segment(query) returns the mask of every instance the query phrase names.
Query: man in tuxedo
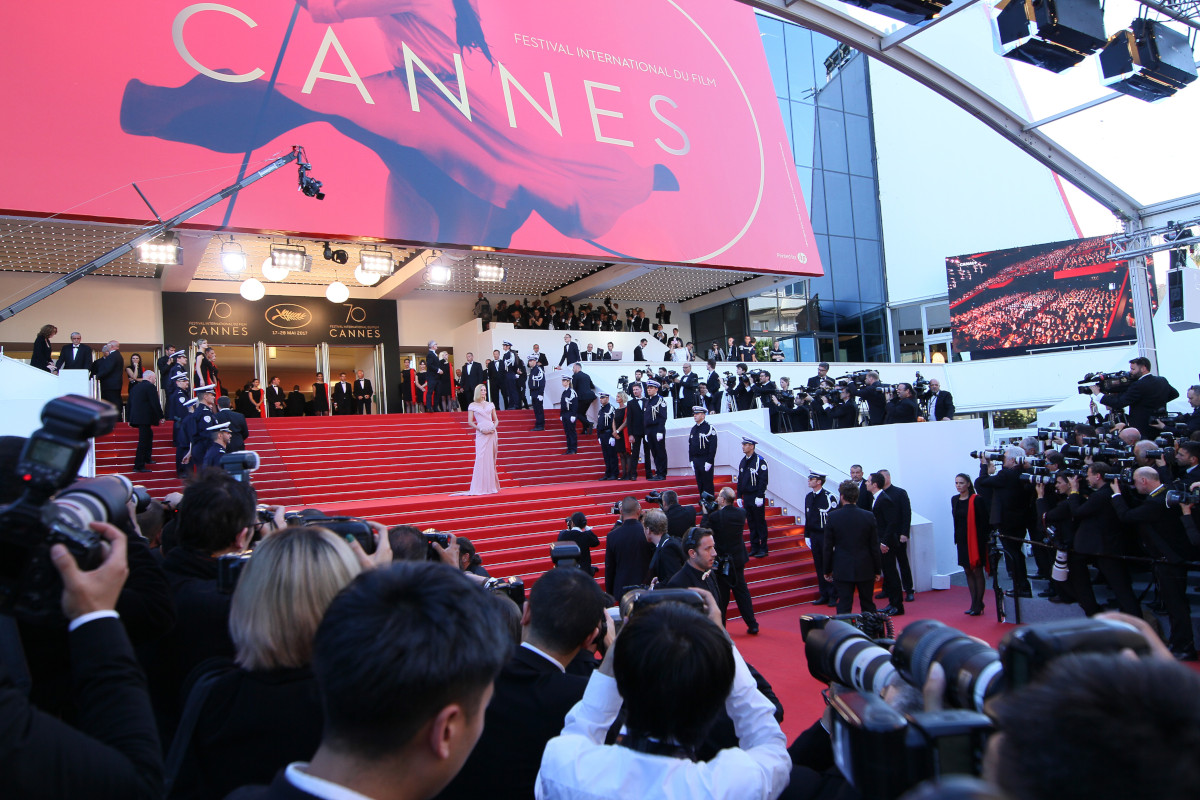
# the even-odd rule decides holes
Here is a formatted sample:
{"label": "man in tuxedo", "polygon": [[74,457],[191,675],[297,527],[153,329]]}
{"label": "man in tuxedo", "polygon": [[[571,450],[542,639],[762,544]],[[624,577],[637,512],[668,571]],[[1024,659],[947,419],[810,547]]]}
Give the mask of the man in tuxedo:
{"label": "man in tuxedo", "polygon": [[1088,466],[1085,479],[1087,488],[1091,490],[1086,496],[1079,491],[1080,481],[1078,475],[1070,478],[1071,490],[1066,500],[1070,508],[1075,527],[1074,548],[1077,553],[1093,558],[1098,569],[1115,597],[1120,611],[1138,617],[1142,617],[1142,606],[1133,589],[1128,563],[1123,559],[1125,531],[1118,518],[1112,503],[1112,490],[1103,477],[1114,470],[1105,462],[1096,461]]}
{"label": "man in tuxedo", "polygon": [[935,378],[929,381],[930,396],[928,402],[928,421],[947,421],[952,420],[955,414],[955,408],[952,393],[940,389],[940,381]]}
{"label": "man in tuxedo", "polygon": [[[342,371],[339,375],[339,381],[334,384],[331,397],[334,415],[349,415],[354,413],[353,406],[352,386],[346,379],[346,373]],[[427,385],[427,398],[433,395],[433,387]],[[433,376],[427,371],[425,375],[427,381],[433,381]]]}
{"label": "man in tuxedo", "polygon": [[1189,435],[1200,431],[1200,384],[1191,386],[1187,391],[1186,396],[1192,411],[1184,419],[1188,427],[1188,431]]}
{"label": "man in tuxedo", "polygon": [[711,358],[706,362],[709,372],[704,385],[708,391],[705,403],[711,413],[719,413],[721,409],[723,396],[723,383],[720,374],[716,371],[717,359]]}
{"label": "man in tuxedo", "polygon": [[650,510],[644,514],[643,519],[647,540],[655,549],[650,562],[648,580],[665,586],[670,579],[676,574],[687,560],[679,538],[670,534],[667,516],[662,511]]}
{"label": "man in tuxedo", "polygon": [[365,378],[365,374],[363,370],[358,370],[356,374],[356,379],[354,384],[353,393],[355,404],[355,414],[368,415],[372,413],[373,389],[371,381]]}
{"label": "man in tuxedo", "polygon": [[683,506],[679,502],[677,493],[672,490],[662,491],[660,503],[663,511],[668,521],[668,533],[672,536],[681,540],[687,529],[696,525],[698,514],[696,507],[691,505]]}
{"label": "man in tuxedo", "polygon": [[216,416],[217,421],[221,423],[228,423],[231,437],[230,441],[226,448],[226,452],[239,452],[245,450],[245,442],[250,436],[245,416],[231,408],[231,399],[226,395],[217,400],[218,410]]}
{"label": "man in tuxedo", "polygon": [[[274,376],[271,380],[265,391],[265,404],[268,410],[268,416],[273,417],[279,417],[286,416],[286,394],[282,388],[279,376]],[[353,411],[348,411],[345,413],[353,413]]]}
{"label": "man in tuxedo", "polygon": [[858,489],[853,481],[843,481],[839,487],[841,505],[827,515],[823,543],[824,552],[823,561],[826,571],[825,579],[833,583],[838,598],[837,614],[847,614],[852,612],[854,593],[858,593],[861,612],[876,611],[873,599],[874,582],[883,569],[881,544],[877,531],[877,519],[874,514],[858,506]]}
{"label": "man in tuxedo", "polygon": [[127,422],[138,429],[138,440],[134,462],[134,472],[146,472],[148,463],[152,461],[151,457],[153,448],[153,427],[157,425],[164,419],[156,384],[156,377],[153,370],[144,370],[143,380],[133,384],[130,389],[128,418]]}
{"label": "man in tuxedo", "polygon": [[504,381],[504,372],[499,350],[493,350],[492,357],[485,365],[485,374],[488,384],[488,393],[490,402],[499,410],[501,406]]}
{"label": "man in tuxedo", "polygon": [[[435,404],[438,393],[437,388],[444,370],[442,363],[437,352],[437,344],[435,340],[431,340],[428,344],[428,351],[425,358],[427,388],[425,399],[425,407],[427,412],[435,411]],[[341,412],[345,414],[354,413],[352,404],[348,409]]]}
{"label": "man in tuxedo", "polygon": [[606,361],[616,361],[620,360],[619,354],[614,349],[614,343],[608,341],[605,352],[601,355],[601,360]]}
{"label": "man in tuxedo", "polygon": [[562,356],[557,366],[561,368],[564,363],[569,367],[581,360],[579,349],[577,344],[573,342],[570,334],[564,334],[564,347]]}
{"label": "man in tuxedo", "polygon": [[487,707],[483,733],[460,772],[438,796],[438,800],[473,800],[485,797],[500,800],[525,800],[534,796],[534,786],[546,742],[561,732],[567,713],[582,698],[589,678],[564,671],[577,655],[607,633],[600,624],[604,613],[604,597],[598,586],[583,569],[550,569],[535,583],[524,606],[522,618],[522,642],[496,678],[493,697]]}
{"label": "man in tuxedo", "polygon": [[107,343],[107,355],[92,364],[92,369],[100,385],[101,399],[110,403],[119,409],[122,407],[121,392],[124,376],[124,362],[120,350],[119,341],[113,340]]}
{"label": "man in tuxedo", "polygon": [[856,503],[858,507],[867,510],[871,510],[872,502],[872,497],[864,478],[864,471],[861,465],[855,464],[850,467],[850,479],[858,490],[858,497]]}
{"label": "man in tuxedo", "polygon": [[586,361],[598,361],[602,360],[600,354],[594,350],[594,344],[588,343],[585,350],[581,355],[581,360]]}
{"label": "man in tuxedo", "polygon": [[645,530],[641,521],[642,511],[638,498],[629,495],[620,502],[620,520],[606,537],[605,556],[605,591],[619,601],[629,588],[645,584],[653,551],[646,539]]}
{"label": "man in tuxedo", "polygon": [[424,562],[402,562],[361,574],[331,602],[313,641],[312,671],[325,709],[323,738],[310,763],[295,762],[279,773],[269,787],[242,788],[229,796],[238,800],[307,800],[358,797],[392,800],[399,797],[428,800],[446,787],[464,764],[482,734],[494,681],[509,658],[512,645],[496,601],[453,566]]}
{"label": "man in tuxedo", "polygon": [[465,357],[465,361],[461,368],[462,373],[460,383],[468,399],[468,403],[473,401],[474,393],[475,388],[485,380],[482,365],[475,361],[474,362],[473,353],[468,352]]}
{"label": "man in tuxedo", "polygon": [[578,415],[583,426],[582,433],[586,434],[590,433],[593,427],[588,415],[591,406],[597,398],[596,389],[590,377],[582,371],[581,363],[577,361],[573,364],[571,382],[572,386],[578,397],[579,411]]}
{"label": "man in tuxedo", "polygon": [[907,492],[892,483],[889,469],[880,469],[879,473],[885,481],[884,491],[895,505],[898,516],[897,523],[899,534],[897,538],[896,557],[906,602],[914,602],[914,588],[911,568],[907,552],[912,519],[911,501]]}
{"label": "man in tuxedo", "polygon": [[532,356],[537,358],[537,361],[540,366],[544,368],[548,367],[548,360],[545,354],[540,351],[540,345],[535,343],[532,347]]}
{"label": "man in tuxedo", "polygon": [[683,341],[679,335],[679,328],[673,328],[671,335],[666,343],[668,347],[674,346],[680,349],[684,348],[685,346]]}
{"label": "man in tuxedo", "polygon": [[650,320],[645,314],[644,310],[639,309],[636,318],[632,320],[630,330],[633,331],[647,333],[650,331]]}
{"label": "man in tuxedo", "polygon": [[894,503],[884,491],[885,481],[880,473],[874,472],[867,479],[868,488],[872,496],[871,510],[875,517],[878,537],[882,556],[883,591],[890,603],[883,611],[890,616],[899,616],[904,614],[904,597],[896,557],[896,552],[900,534],[899,513]]}
{"label": "man in tuxedo", "polygon": [[645,350],[648,344],[648,340],[644,338],[640,340],[640,343],[634,349],[633,360],[638,363],[642,363],[647,360]]}
{"label": "man in tuxedo", "polygon": [[[157,366],[160,377],[161,385],[165,387],[170,386],[170,376],[175,370],[174,362],[180,352],[173,346],[167,346],[164,348],[165,354],[157,360]],[[180,371],[187,372],[186,366]]]}
{"label": "man in tuxedo", "polygon": [[712,530],[717,554],[720,559],[729,561],[728,571],[718,583],[728,588],[717,597],[724,609],[728,604],[728,593],[732,594],[740,615],[748,627],[748,634],[757,634],[759,629],[755,618],[751,599],[744,575],[745,567],[749,560],[743,536],[746,517],[745,512],[737,506],[734,491],[729,487],[724,487],[716,496],[717,509],[702,518],[700,527]]}
{"label": "man in tuxedo", "polygon": [[87,369],[93,362],[93,353],[90,347],[82,342],[81,334],[73,331],[70,336],[71,343],[62,347],[59,357],[56,362],[56,370],[60,372],[64,369]]}
{"label": "man in tuxedo", "polygon": [[810,392],[815,391],[826,378],[830,368],[828,362],[820,362],[818,366],[818,370],[816,375],[811,377],[807,380],[807,387]]}
{"label": "man in tuxedo", "polygon": [[1129,361],[1129,371],[1134,380],[1121,394],[1103,394],[1099,384],[1090,387],[1093,395],[1101,396],[1099,402],[1116,412],[1126,407],[1129,426],[1138,429],[1144,438],[1153,438],[1155,429],[1151,424],[1151,417],[1164,413],[1168,402],[1179,397],[1178,392],[1164,377],[1152,375],[1150,360],[1144,357],[1139,357]]}
{"label": "man in tuxedo", "polygon": [[699,376],[692,371],[692,366],[690,362],[685,362],[682,367],[682,373],[678,382],[679,400],[677,404],[677,417],[686,417],[690,409],[697,405],[699,394]]}

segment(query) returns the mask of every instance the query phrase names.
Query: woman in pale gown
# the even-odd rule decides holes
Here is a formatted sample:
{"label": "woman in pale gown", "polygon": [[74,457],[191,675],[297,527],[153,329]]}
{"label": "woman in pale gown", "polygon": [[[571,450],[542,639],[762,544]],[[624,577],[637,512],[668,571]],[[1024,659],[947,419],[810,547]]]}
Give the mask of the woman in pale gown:
{"label": "woman in pale gown", "polygon": [[487,386],[481,383],[475,390],[473,402],[468,407],[468,423],[475,431],[476,455],[469,495],[497,493],[500,489],[498,481],[496,464],[498,435],[497,430],[498,421],[495,406],[487,400]]}

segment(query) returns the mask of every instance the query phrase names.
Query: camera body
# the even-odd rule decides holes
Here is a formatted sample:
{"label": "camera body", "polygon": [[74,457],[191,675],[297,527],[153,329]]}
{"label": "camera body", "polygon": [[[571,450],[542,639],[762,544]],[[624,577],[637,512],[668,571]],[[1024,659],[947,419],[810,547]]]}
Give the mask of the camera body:
{"label": "camera body", "polygon": [[489,578],[483,585],[485,589],[494,593],[508,596],[519,608],[523,608],[526,597],[523,579],[518,576],[506,578]]}
{"label": "camera body", "polygon": [[1111,373],[1099,372],[1087,373],[1078,383],[1078,393],[1084,395],[1092,394],[1091,386],[1099,386],[1103,394],[1110,394],[1119,393],[1134,382],[1133,376],[1128,371],[1110,372]]}
{"label": "camera body", "polygon": [[260,468],[260,459],[258,453],[254,451],[243,450],[222,455],[219,466],[240,482],[248,482],[250,474]]}
{"label": "camera body", "polygon": [[[34,623],[61,619],[61,580],[48,555],[52,544],[63,544],[83,571],[96,568],[104,559],[103,538],[89,528],[89,522],[125,522],[133,487],[126,477],[112,475],[75,481],[90,448],[89,439],[110,433],[119,414],[112,405],[73,394],[47,402],[40,415],[44,426],[30,436],[21,453],[17,470],[27,487],[21,497],[0,511],[0,611]],[[142,490],[138,505],[149,500]]]}

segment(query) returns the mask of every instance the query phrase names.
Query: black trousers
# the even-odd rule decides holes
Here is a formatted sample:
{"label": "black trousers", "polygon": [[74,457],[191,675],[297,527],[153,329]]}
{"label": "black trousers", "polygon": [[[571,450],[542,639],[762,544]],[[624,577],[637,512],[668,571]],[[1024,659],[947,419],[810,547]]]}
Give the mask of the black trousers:
{"label": "black trousers", "polygon": [[811,550],[817,575],[819,597],[827,599],[837,596],[834,582],[827,581],[825,577],[832,565],[824,565],[824,535],[822,531],[815,533],[810,533],[808,537],[811,542]]}
{"label": "black trousers", "polygon": [[1066,590],[1080,606],[1088,616],[1093,616],[1102,610],[1095,597],[1090,574],[1088,568],[1089,558],[1085,555],[1072,551],[1068,551],[1068,576],[1065,586]]}
{"label": "black trousers", "polygon": [[134,466],[135,470],[141,470],[151,458],[153,445],[153,427],[150,425],[136,425],[138,432],[138,442],[135,453]]}
{"label": "black trousers", "polygon": [[895,548],[889,548],[889,552],[882,554],[883,580],[883,590],[892,606],[898,609],[903,608],[904,597],[901,579],[897,561]]}
{"label": "black trousers", "polygon": [[1157,583],[1162,601],[1166,608],[1170,627],[1169,644],[1171,650],[1180,653],[1193,653],[1195,649],[1189,602],[1186,595],[1187,575],[1187,568],[1181,565],[1156,563],[1153,568],[1154,576]]}
{"label": "black trousers", "polygon": [[1028,576],[1025,557],[1022,551],[1023,541],[1025,534],[1024,530],[1007,531],[1001,530],[1003,548],[1009,557],[1006,561],[1008,571],[1013,582],[1013,589],[1017,591],[1028,592],[1031,588]]}
{"label": "black trousers", "polygon": [[[702,459],[694,459],[691,461],[698,490],[701,494],[707,492],[715,496],[713,469],[711,466],[711,462],[707,462]],[[710,463],[710,469],[705,469],[705,463]]]}
{"label": "black trousers", "polygon": [[[668,470],[664,430],[647,430],[646,438],[653,460],[654,472],[659,477],[665,478]],[[647,465],[648,475],[650,471],[650,465],[648,460]]]}
{"label": "black trousers", "polygon": [[[648,479],[655,475],[653,446],[651,440],[652,434],[644,434],[635,441],[640,442],[646,477]],[[638,447],[636,443],[632,449],[636,456],[638,451]]]}
{"label": "black trousers", "polygon": [[905,592],[909,592],[913,591],[913,581],[911,569],[907,551],[908,542],[898,542],[895,550],[897,563],[899,568],[901,579],[902,587]]}
{"label": "black trousers", "polygon": [[[1035,544],[1032,548],[1032,553],[1039,575],[1049,578],[1053,567],[1056,551],[1048,547],[1042,547]],[[1037,529],[1036,525],[1029,526],[1028,533],[1031,542],[1041,542],[1045,535]]]}
{"label": "black trousers", "polygon": [[599,432],[598,438],[605,464],[605,477],[620,477],[620,469],[616,446],[608,444],[612,438],[611,433]]}
{"label": "black trousers", "polygon": [[1137,616],[1142,616],[1141,605],[1132,587],[1130,574],[1126,562],[1117,557],[1109,556],[1097,556],[1093,559],[1101,575],[1105,578],[1117,601],[1119,610],[1130,615]]}
{"label": "black trousers", "polygon": [[372,413],[371,406],[373,398],[355,399],[355,413],[359,415],[368,415]]}
{"label": "black trousers", "polygon": [[532,402],[536,427],[544,428],[545,424],[545,415],[542,395],[537,395],[533,397]]}
{"label": "black trousers", "polygon": [[856,582],[834,580],[834,586],[837,592],[838,600],[836,610],[838,614],[847,614],[852,612],[854,594],[857,589],[860,605],[860,611],[864,612],[877,610],[873,597],[874,591],[874,579]]}
{"label": "black trousers", "polygon": [[577,432],[575,427],[575,423],[571,420],[570,416],[561,416],[561,421],[564,431],[566,439],[566,447],[569,452],[576,452],[578,447]]}
{"label": "black trousers", "polygon": [[763,499],[757,496],[746,495],[743,500],[743,504],[750,536],[750,543],[751,551],[766,553],[768,549],[768,532],[765,517],[765,499],[762,506],[756,504],[756,500]]}
{"label": "black trousers", "polygon": [[519,403],[517,385],[517,376],[512,373],[506,373],[504,380],[504,395],[505,409],[510,410],[519,408]]}
{"label": "black trousers", "polygon": [[[723,597],[719,599],[723,608],[727,607],[729,593],[731,593],[743,622],[750,628],[757,626],[750,595],[744,575],[744,565],[731,560],[729,576],[719,575],[719,584],[722,588]],[[728,593],[724,590],[728,587]]]}

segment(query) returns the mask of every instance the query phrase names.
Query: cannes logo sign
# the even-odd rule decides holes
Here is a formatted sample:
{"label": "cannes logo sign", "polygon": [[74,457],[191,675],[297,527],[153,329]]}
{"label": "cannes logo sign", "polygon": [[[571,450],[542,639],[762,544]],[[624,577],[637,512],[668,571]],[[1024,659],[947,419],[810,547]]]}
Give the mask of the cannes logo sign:
{"label": "cannes logo sign", "polygon": [[308,309],[300,305],[288,303],[272,305],[265,312],[265,320],[274,327],[286,329],[296,329],[305,327],[312,320],[312,316]]}

